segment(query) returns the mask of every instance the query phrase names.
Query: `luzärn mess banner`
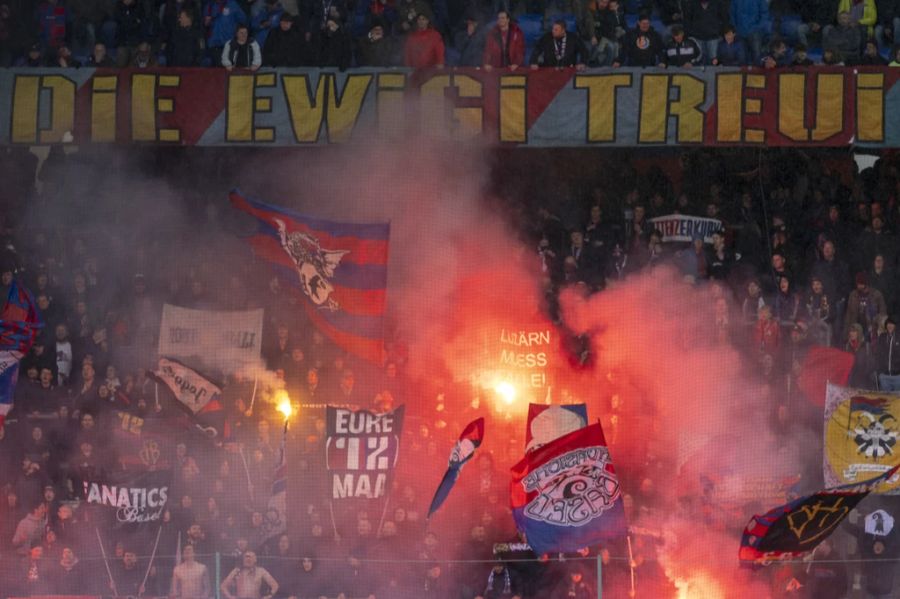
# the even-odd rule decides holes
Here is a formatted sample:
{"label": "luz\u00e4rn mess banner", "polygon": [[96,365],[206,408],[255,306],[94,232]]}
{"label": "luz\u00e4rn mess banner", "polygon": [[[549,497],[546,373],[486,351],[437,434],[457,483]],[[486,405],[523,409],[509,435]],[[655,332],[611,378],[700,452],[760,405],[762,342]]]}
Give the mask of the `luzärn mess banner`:
{"label": "luz\u00e4rn mess banner", "polygon": [[780,69],[680,69],[512,70],[450,69],[413,71],[404,69],[346,71],[291,69],[228,72],[222,69],[0,69],[0,115],[0,144],[105,143],[289,146],[369,143],[377,139],[401,142],[416,137],[458,141],[480,139],[489,144],[539,146],[661,146],[665,145],[748,146],[840,146],[850,144],[874,147],[900,147],[900,68],[824,68]]}

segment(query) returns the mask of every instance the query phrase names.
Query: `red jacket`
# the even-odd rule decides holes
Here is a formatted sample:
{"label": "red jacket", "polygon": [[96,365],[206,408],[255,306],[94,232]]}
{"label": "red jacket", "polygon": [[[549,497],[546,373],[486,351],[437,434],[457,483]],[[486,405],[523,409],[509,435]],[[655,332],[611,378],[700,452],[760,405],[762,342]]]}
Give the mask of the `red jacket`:
{"label": "red jacket", "polygon": [[502,40],[501,33],[498,26],[493,27],[487,34],[483,56],[483,64],[495,67],[500,67],[512,65],[525,65],[525,44],[524,35],[520,28],[514,23],[510,21],[508,32],[508,55],[509,61],[505,63],[503,59]]}
{"label": "red jacket", "polygon": [[430,67],[445,64],[445,49],[441,34],[430,27],[425,30],[416,30],[408,34],[405,46],[405,65],[409,67],[418,68]]}

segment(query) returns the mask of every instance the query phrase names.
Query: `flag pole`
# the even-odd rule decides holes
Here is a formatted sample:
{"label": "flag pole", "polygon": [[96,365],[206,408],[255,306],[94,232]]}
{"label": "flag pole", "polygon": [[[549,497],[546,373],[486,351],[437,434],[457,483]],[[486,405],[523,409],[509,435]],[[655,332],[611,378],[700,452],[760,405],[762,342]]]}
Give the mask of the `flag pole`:
{"label": "flag pole", "polygon": [[247,479],[248,486],[248,490],[250,495],[251,502],[255,502],[252,484],[248,466],[246,460],[243,449],[243,447],[239,447],[239,452],[245,472]]}
{"label": "flag pole", "polygon": [[109,578],[110,582],[114,595],[118,596],[117,588],[113,577],[111,571],[108,560],[102,541],[99,531],[99,529],[95,527],[95,530],[103,559]]}
{"label": "flag pole", "polygon": [[152,568],[156,553],[157,553],[158,545],[160,538],[162,527],[160,524],[154,546],[149,563],[139,590],[140,595],[143,595],[145,588],[146,583]]}
{"label": "flag pole", "polygon": [[251,401],[249,407],[247,411],[247,416],[252,415],[254,404],[255,406],[255,398],[257,393],[258,379],[258,375],[255,374],[254,379],[254,385],[251,397]]}
{"label": "flag pole", "polygon": [[603,595],[602,572],[602,554],[598,553],[596,558],[597,566],[597,599],[602,599]]}
{"label": "flag pole", "polygon": [[629,534],[626,538],[627,539],[627,543],[629,555],[630,579],[630,591],[629,596],[634,598],[636,594],[635,587],[635,562],[633,556],[632,544],[631,539]]}

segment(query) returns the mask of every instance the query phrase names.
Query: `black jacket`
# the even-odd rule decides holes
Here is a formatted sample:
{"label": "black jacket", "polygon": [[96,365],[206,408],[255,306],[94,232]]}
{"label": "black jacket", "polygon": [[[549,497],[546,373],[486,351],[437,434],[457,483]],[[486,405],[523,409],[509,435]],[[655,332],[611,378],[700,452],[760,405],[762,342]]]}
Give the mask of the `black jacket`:
{"label": "black jacket", "polygon": [[618,62],[625,66],[640,67],[655,66],[665,61],[665,50],[662,38],[652,27],[645,33],[636,28],[629,31],[623,39]]}
{"label": "black jacket", "polygon": [[900,374],[900,334],[896,330],[892,336],[885,333],[879,334],[876,344],[876,349],[877,371],[882,374],[895,375]]}
{"label": "black jacket", "polygon": [[304,34],[301,29],[294,25],[286,32],[279,27],[272,29],[266,39],[262,52],[264,65],[275,67],[296,67],[305,65],[308,61],[308,47]]}
{"label": "black jacket", "polygon": [[702,0],[686,0],[684,4],[684,24],[687,35],[702,40],[718,39],[722,34],[723,27],[729,23],[728,5],[725,0],[708,0],[705,7]]}
{"label": "black jacket", "polygon": [[569,32],[560,40],[556,40],[549,31],[538,42],[531,55],[530,64],[548,67],[569,67],[578,64],[586,64],[588,60],[587,50],[582,42],[576,34]]}
{"label": "black jacket", "polygon": [[167,66],[188,67],[199,66],[204,52],[204,36],[202,30],[194,26],[188,28],[177,26],[171,32],[167,44],[166,50]]}

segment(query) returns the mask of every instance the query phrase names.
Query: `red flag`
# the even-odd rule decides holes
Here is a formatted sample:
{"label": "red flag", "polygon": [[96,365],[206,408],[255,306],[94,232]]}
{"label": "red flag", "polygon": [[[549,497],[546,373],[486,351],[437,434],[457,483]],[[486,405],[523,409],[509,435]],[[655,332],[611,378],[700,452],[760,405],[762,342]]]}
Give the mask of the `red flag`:
{"label": "red flag", "polygon": [[829,347],[815,346],[809,350],[802,366],[801,373],[797,381],[799,387],[809,401],[816,405],[824,407],[827,381],[842,386],[847,384],[854,362],[854,355],[848,352]]}

